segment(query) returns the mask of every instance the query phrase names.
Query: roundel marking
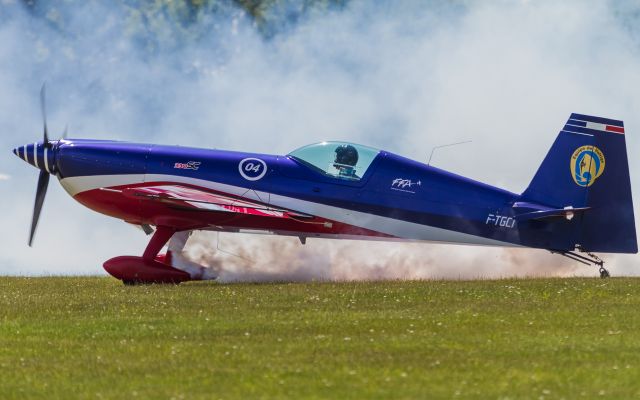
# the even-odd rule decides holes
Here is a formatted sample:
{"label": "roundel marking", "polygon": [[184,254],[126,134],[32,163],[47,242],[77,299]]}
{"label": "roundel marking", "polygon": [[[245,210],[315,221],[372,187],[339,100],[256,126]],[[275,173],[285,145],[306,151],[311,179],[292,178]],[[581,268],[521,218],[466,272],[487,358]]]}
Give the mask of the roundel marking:
{"label": "roundel marking", "polygon": [[598,147],[588,145],[577,148],[573,153],[570,160],[570,169],[574,182],[578,185],[584,187],[589,187],[601,176],[605,168],[605,158],[603,153]]}
{"label": "roundel marking", "polygon": [[244,179],[251,181],[255,181],[259,180],[264,177],[267,171],[267,164],[263,160],[256,158],[246,158],[241,160],[238,166],[239,172]]}

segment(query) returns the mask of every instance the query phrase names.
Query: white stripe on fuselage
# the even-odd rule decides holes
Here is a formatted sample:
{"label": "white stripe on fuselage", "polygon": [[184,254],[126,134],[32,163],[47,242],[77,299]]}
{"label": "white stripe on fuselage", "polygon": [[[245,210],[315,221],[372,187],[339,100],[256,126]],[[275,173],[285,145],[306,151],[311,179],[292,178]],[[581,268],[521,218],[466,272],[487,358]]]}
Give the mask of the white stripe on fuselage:
{"label": "white stripe on fuselage", "polygon": [[409,240],[414,240],[496,246],[518,246],[514,244],[473,235],[386,217],[322,204],[266,192],[255,191],[249,188],[234,186],[216,182],[180,176],[131,174],[132,175],[110,175],[73,177],[61,179],[61,184],[70,195],[75,196],[80,193],[91,190],[142,183],[165,182],[172,182],[178,184],[189,184],[254,200],[263,201],[267,198],[271,205],[323,218]]}
{"label": "white stripe on fuselage", "polygon": [[37,143],[34,143],[34,152],[33,150],[34,156],[34,164],[36,168],[39,168],[37,157]]}
{"label": "white stripe on fuselage", "polygon": [[44,146],[44,154],[43,158],[45,169],[47,173],[51,173],[48,163],[48,151],[47,146]]}
{"label": "white stripe on fuselage", "polygon": [[70,195],[75,197],[78,194],[87,191],[102,188],[107,188],[119,186],[144,183],[145,174],[127,174],[125,175],[112,175],[84,176],[72,177],[61,179],[60,182],[63,187]]}

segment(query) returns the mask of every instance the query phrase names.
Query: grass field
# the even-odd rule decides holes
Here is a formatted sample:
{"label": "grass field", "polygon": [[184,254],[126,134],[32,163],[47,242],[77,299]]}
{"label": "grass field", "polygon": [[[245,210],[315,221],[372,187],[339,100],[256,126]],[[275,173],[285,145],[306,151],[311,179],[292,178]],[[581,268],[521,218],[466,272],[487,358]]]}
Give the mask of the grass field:
{"label": "grass field", "polygon": [[640,279],[538,279],[524,280],[282,284],[240,284],[190,283],[177,286],[148,286],[126,287],[111,278],[0,278],[0,398],[373,398],[628,398],[640,396]]}

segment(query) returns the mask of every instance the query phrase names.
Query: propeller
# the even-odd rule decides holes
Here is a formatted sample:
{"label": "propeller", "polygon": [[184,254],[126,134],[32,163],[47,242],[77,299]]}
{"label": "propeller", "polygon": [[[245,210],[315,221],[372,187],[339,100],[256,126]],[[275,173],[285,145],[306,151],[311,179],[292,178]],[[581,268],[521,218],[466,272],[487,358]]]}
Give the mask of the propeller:
{"label": "propeller", "polygon": [[48,134],[46,114],[46,85],[47,84],[43,83],[40,94],[41,111],[43,120],[44,130],[44,146],[48,148],[52,147],[50,141],[49,143]]}
{"label": "propeller", "polygon": [[[28,246],[32,246],[35,233],[38,223],[45,198],[50,178],[50,174],[43,170],[41,170],[39,176],[37,187],[32,220]],[[48,134],[46,114],[46,87],[43,83],[40,94],[41,108],[43,123],[43,144],[45,148],[50,149],[52,145],[48,138]]]}
{"label": "propeller", "polygon": [[49,183],[50,175],[45,171],[41,171],[39,175],[38,181],[33,215],[29,239],[29,246],[32,246],[35,233],[37,227],[43,204],[45,199],[47,188]]}

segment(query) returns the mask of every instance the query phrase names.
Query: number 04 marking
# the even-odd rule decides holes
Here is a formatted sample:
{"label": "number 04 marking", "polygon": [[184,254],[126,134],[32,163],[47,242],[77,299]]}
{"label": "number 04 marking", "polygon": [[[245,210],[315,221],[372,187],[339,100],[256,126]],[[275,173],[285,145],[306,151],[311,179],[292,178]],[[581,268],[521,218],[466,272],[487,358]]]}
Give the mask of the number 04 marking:
{"label": "number 04 marking", "polygon": [[239,172],[244,179],[251,181],[256,181],[264,177],[267,171],[267,165],[263,160],[255,158],[246,158],[241,160],[238,167]]}

